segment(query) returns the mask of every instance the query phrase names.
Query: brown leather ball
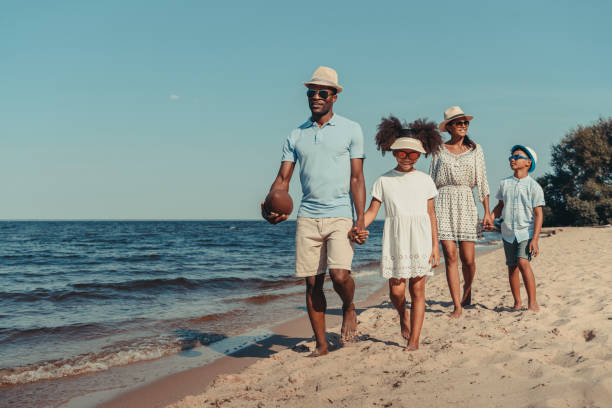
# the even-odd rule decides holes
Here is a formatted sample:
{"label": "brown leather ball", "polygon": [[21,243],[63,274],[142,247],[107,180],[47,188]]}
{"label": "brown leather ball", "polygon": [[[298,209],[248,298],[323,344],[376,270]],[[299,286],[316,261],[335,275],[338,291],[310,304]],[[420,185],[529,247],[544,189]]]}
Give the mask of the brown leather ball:
{"label": "brown leather ball", "polygon": [[291,197],[286,191],[282,190],[271,190],[265,200],[264,206],[267,212],[273,212],[277,214],[291,214],[293,207],[293,202]]}

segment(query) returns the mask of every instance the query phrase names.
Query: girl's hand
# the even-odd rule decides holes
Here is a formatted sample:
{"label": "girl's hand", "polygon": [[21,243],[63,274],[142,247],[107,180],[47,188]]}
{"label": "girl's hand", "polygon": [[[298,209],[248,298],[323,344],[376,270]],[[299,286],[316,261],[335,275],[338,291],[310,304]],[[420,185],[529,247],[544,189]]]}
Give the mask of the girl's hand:
{"label": "girl's hand", "polygon": [[437,245],[432,248],[432,251],[429,262],[432,267],[437,267],[440,263],[440,253],[439,246]]}

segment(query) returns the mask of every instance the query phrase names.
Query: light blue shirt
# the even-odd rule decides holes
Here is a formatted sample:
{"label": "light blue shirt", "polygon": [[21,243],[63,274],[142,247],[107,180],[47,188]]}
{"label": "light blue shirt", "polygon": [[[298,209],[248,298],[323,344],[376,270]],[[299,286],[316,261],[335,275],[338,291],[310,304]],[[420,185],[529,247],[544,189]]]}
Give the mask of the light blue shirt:
{"label": "light blue shirt", "polygon": [[283,147],[282,161],[299,162],[300,168],[300,178],[303,195],[298,216],[314,218],[340,217],[353,218],[352,205],[350,194],[351,159],[365,158],[363,133],[359,124],[334,113],[331,119],[320,128],[315,122],[309,120],[291,132]]}
{"label": "light blue shirt", "polygon": [[539,184],[529,176],[520,179],[512,176],[502,180],[496,196],[497,200],[503,200],[504,204],[502,212],[503,222],[501,226],[502,237],[504,241],[511,243],[516,239],[518,243],[529,239],[533,237],[534,225],[534,208],[545,205],[543,190]]}

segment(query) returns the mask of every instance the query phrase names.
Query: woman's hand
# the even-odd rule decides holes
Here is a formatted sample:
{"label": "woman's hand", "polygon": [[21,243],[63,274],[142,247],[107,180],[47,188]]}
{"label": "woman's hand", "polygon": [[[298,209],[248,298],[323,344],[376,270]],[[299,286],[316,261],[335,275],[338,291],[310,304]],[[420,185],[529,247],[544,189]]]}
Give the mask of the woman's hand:
{"label": "woman's hand", "polygon": [[483,225],[483,227],[485,230],[490,231],[494,230],[494,220],[492,214],[489,213],[485,213],[485,214],[482,221]]}
{"label": "woman's hand", "polygon": [[432,247],[432,251],[429,262],[432,267],[437,267],[440,263],[440,254],[439,245],[436,244],[436,245]]}

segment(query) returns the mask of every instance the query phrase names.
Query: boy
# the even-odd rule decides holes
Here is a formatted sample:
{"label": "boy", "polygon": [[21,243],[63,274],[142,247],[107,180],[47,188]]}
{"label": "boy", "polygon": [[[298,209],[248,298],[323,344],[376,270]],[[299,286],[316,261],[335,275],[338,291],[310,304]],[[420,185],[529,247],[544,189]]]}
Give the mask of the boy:
{"label": "boy", "polygon": [[539,184],[527,174],[534,171],[537,159],[536,153],[529,147],[522,145],[516,145],[511,148],[510,167],[515,172],[513,176],[502,180],[496,197],[499,201],[493,212],[494,217],[498,218],[501,214],[503,219],[501,230],[508,269],[510,286],[514,301],[513,309],[518,310],[522,308],[522,304],[520,296],[520,288],[519,269],[523,279],[528,297],[528,309],[535,312],[540,311],[536,298],[536,288],[534,275],[530,264],[531,256],[536,257],[539,252],[538,242],[543,220],[542,208],[545,204],[543,191]]}

